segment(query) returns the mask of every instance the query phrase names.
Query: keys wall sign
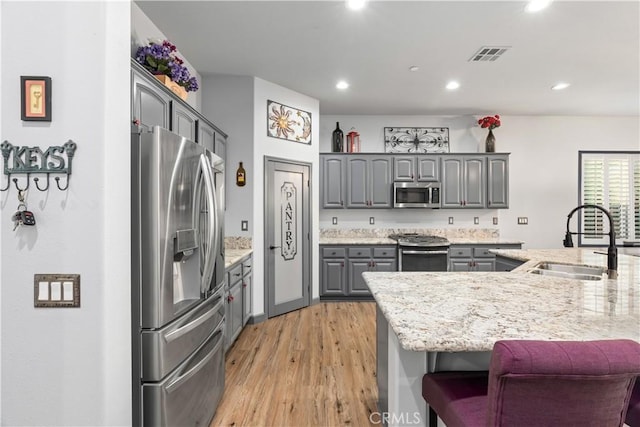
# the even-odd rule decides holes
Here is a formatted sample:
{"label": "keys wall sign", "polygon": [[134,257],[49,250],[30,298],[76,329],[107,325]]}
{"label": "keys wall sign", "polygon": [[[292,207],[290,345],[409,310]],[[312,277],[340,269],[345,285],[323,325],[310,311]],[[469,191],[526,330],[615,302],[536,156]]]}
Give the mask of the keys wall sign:
{"label": "keys wall sign", "polygon": [[49,178],[50,174],[61,174],[67,176],[67,182],[63,188],[60,184],[60,177],[55,177],[57,187],[63,191],[67,189],[69,185],[69,181],[72,170],[72,162],[77,148],[77,144],[71,140],[68,141],[61,146],[51,146],[44,150],[37,146],[15,146],[5,140],[0,146],[0,150],[3,158],[3,169],[4,175],[7,175],[7,183],[0,191],[7,191],[10,185],[11,175],[22,174],[26,174],[27,178],[26,187],[22,188],[18,186],[18,178],[12,178],[17,190],[24,191],[30,186],[30,174],[46,174],[46,186],[41,187],[39,183],[39,177],[34,177],[33,179],[38,190],[45,191],[49,188]]}

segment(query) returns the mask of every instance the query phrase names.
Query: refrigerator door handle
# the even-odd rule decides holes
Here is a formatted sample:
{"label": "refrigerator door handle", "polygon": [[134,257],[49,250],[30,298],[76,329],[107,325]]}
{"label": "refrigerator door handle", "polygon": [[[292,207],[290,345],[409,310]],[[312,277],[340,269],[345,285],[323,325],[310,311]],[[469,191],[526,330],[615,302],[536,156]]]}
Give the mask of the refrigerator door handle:
{"label": "refrigerator door handle", "polygon": [[[198,372],[222,347],[224,340],[223,327],[224,329],[224,322],[222,322],[220,327],[214,332],[214,336],[219,335],[218,341],[212,350],[202,359],[192,367],[184,367],[189,369],[184,373],[181,373],[179,377],[172,381],[166,388],[167,393],[171,393],[175,389],[179,388],[181,383],[187,380]],[[197,353],[193,355],[194,360],[198,355]],[[202,347],[206,349],[206,346]]]}
{"label": "refrigerator door handle", "polygon": [[213,308],[209,309],[206,313],[176,330],[173,331],[166,335],[164,338],[166,342],[171,342],[181,337],[196,328],[209,319],[217,314],[223,305],[223,300],[221,297],[220,300]]}
{"label": "refrigerator door handle", "polygon": [[[215,258],[219,249],[216,239],[217,229],[217,206],[215,197],[213,180],[211,174],[211,166],[205,155],[201,153],[199,165],[204,179],[206,195],[210,206],[207,212],[208,216],[207,232],[208,232],[207,241],[208,239],[207,252],[204,257],[205,267],[202,275],[201,294],[207,295],[214,272],[215,264]],[[212,253],[213,255],[213,263],[212,261]]]}

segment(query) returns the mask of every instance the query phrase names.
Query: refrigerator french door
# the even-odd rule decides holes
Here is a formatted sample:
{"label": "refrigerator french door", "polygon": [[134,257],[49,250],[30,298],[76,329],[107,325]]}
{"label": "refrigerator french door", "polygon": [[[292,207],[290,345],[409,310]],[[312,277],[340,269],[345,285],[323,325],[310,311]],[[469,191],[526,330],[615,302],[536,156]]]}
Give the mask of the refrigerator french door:
{"label": "refrigerator french door", "polygon": [[224,197],[224,163],[219,157],[197,144],[159,127],[155,127],[149,132],[133,132],[132,137],[132,291],[133,403],[134,425],[154,426],[182,426],[209,425],[224,389],[224,339],[225,329],[223,227]]}

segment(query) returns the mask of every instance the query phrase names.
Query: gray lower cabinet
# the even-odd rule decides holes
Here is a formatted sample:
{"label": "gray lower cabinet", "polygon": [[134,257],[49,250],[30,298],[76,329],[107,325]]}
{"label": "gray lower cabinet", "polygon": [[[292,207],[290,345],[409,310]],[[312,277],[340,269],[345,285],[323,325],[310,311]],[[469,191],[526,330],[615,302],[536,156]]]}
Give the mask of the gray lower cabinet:
{"label": "gray lower cabinet", "polygon": [[249,257],[234,264],[227,269],[226,316],[226,334],[225,349],[228,350],[236,339],[249,319],[251,314],[252,273],[251,269],[252,257]]}
{"label": "gray lower cabinet", "polygon": [[346,208],[392,208],[392,158],[388,156],[348,156],[346,166],[347,188],[346,195],[347,197]]}
{"label": "gray lower cabinet", "polygon": [[488,244],[486,245],[452,245],[449,250],[449,271],[456,272],[463,272],[482,271],[486,272],[495,271],[503,271],[496,268],[496,255],[488,251],[491,249],[521,249],[521,244],[515,244],[493,245]]}
{"label": "gray lower cabinet", "polygon": [[251,316],[252,312],[252,257],[242,262],[242,271],[243,275],[242,282],[242,288],[243,292],[242,301],[243,310],[242,325],[246,325]]}
{"label": "gray lower cabinet", "polygon": [[327,246],[321,245],[321,297],[328,298],[359,297],[370,297],[371,294],[362,276],[362,272],[373,271],[397,271],[396,246]]}
{"label": "gray lower cabinet", "polygon": [[495,266],[495,271],[511,271],[524,263],[524,261],[514,259],[498,255],[496,255]]}
{"label": "gray lower cabinet", "polygon": [[486,174],[485,170],[486,160],[485,156],[468,155],[444,156],[442,162],[442,208],[484,208],[486,196]]}

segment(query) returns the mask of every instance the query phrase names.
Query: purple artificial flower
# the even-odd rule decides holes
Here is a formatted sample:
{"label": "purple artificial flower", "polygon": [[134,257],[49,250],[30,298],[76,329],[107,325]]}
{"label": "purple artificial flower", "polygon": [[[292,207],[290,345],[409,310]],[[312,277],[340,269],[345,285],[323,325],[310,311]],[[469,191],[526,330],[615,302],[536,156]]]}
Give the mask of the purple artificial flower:
{"label": "purple artificial flower", "polygon": [[135,55],[136,61],[142,65],[153,74],[167,75],[170,79],[186,89],[188,91],[195,91],[199,88],[198,83],[196,78],[191,76],[189,70],[183,64],[184,61],[175,54],[177,47],[167,40],[164,40],[161,45],[155,42],[150,42],[148,46],[139,47]]}

